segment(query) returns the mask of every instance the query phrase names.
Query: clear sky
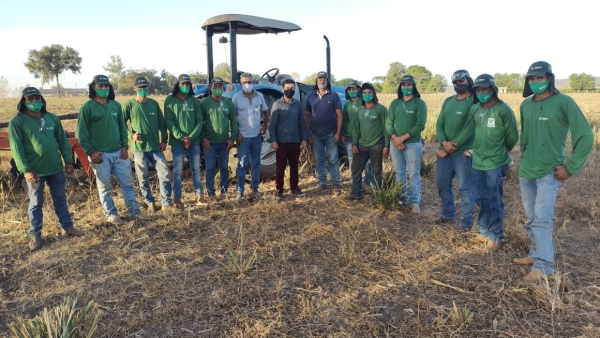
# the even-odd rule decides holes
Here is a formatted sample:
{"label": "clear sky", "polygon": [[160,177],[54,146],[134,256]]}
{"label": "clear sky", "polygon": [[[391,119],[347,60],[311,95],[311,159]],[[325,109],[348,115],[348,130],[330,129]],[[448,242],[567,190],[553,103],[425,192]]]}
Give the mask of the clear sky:
{"label": "clear sky", "polygon": [[[11,88],[29,84],[39,86],[41,81],[33,77],[24,66],[29,50],[56,43],[75,48],[83,59],[81,74],[65,73],[59,78],[65,87],[79,87],[90,82],[94,75],[106,73],[102,67],[110,61],[110,55],[120,55],[127,69],[164,69],[176,75],[193,71],[207,73],[205,35],[201,27],[206,18],[222,14],[246,14],[292,22],[303,28],[290,34],[238,36],[238,69],[258,74],[277,66],[283,73],[298,72],[302,78],[326,68],[324,34],[331,42],[332,72],[338,80],[347,77],[369,82],[374,76],[385,75],[391,62],[399,61],[407,66],[418,64],[449,79],[454,70],[465,68],[474,77],[482,73],[524,73],[532,62],[542,60],[550,62],[557,78],[566,78],[573,73],[585,73],[600,76],[598,53],[599,12],[594,1],[571,0],[567,1],[548,0],[544,1],[513,0],[505,1],[396,0],[340,1],[314,0],[288,1],[240,1],[236,0],[206,1],[105,0],[101,1],[30,0],[3,2],[0,14],[0,75],[7,79]],[[220,36],[214,36],[214,65],[228,60],[230,46],[217,43]]]}

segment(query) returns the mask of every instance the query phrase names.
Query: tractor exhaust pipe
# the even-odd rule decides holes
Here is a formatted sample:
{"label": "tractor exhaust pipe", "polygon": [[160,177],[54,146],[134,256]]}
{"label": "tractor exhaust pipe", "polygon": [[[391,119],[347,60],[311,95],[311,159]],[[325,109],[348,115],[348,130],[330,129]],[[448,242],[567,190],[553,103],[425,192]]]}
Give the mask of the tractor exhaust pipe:
{"label": "tractor exhaust pipe", "polygon": [[327,44],[326,51],[326,70],[329,77],[329,81],[331,82],[331,71],[330,48],[330,44],[328,38],[324,35],[323,37],[325,40]]}

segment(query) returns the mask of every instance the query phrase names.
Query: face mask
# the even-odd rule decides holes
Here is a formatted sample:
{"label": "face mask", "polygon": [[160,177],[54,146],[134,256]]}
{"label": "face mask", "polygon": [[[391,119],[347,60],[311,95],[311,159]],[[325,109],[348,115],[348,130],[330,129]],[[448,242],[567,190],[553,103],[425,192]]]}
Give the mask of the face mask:
{"label": "face mask", "polygon": [[477,97],[481,103],[487,103],[492,97],[494,93],[493,91],[489,91],[488,93],[481,92],[476,94],[477,96]]}
{"label": "face mask", "polygon": [[455,86],[454,84],[454,89],[457,94],[463,94],[469,91],[469,84],[456,84]]}
{"label": "face mask", "polygon": [[215,96],[219,97],[222,96],[223,90],[220,88],[213,88],[212,90],[212,94]]}
{"label": "face mask", "polygon": [[318,88],[321,89],[326,89],[328,84],[327,81],[325,81],[321,83],[318,83]]}
{"label": "face mask", "polygon": [[287,89],[289,90],[284,90],[284,95],[288,98],[292,98],[294,96],[295,92],[295,90],[293,89]]}
{"label": "face mask", "polygon": [[354,92],[348,91],[348,94],[351,99],[353,99],[357,97],[358,93],[357,91],[352,91]]}
{"label": "face mask", "polygon": [[109,89],[104,89],[96,88],[95,91],[97,95],[101,98],[107,98],[109,94]]}
{"label": "face mask", "polygon": [[39,101],[32,101],[30,102],[25,104],[28,109],[34,112],[39,112],[43,106],[43,103]]}
{"label": "face mask", "polygon": [[529,86],[531,90],[534,94],[541,94],[546,91],[549,85],[550,81],[548,80],[544,82],[529,82]]}
{"label": "face mask", "polygon": [[137,89],[135,90],[138,96],[144,98],[148,95],[148,89]]}
{"label": "face mask", "polygon": [[363,94],[362,98],[366,103],[370,103],[373,99],[373,94]]}
{"label": "face mask", "polygon": [[252,92],[253,88],[253,84],[251,83],[249,84],[243,84],[243,92],[248,93]]}
{"label": "face mask", "polygon": [[179,89],[181,93],[185,95],[189,93],[190,87],[186,86],[179,86]]}
{"label": "face mask", "polygon": [[402,88],[401,91],[404,96],[410,96],[412,94],[413,90],[412,88]]}

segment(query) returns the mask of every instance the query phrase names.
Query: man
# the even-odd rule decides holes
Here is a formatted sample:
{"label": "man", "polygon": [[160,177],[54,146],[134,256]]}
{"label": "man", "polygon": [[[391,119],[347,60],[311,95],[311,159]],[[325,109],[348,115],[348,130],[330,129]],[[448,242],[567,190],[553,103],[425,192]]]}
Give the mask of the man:
{"label": "man", "polygon": [[242,91],[235,94],[232,99],[236,112],[238,124],[237,146],[238,164],[236,172],[237,178],[237,190],[236,201],[243,199],[246,170],[250,157],[251,173],[251,184],[252,194],[255,199],[259,197],[260,170],[262,137],[266,132],[268,125],[268,107],[262,94],[253,89],[254,82],[251,73],[243,73],[240,77],[242,87]]}
{"label": "man", "polygon": [[[521,120],[521,132],[520,145],[522,153],[519,171],[522,200],[527,218],[526,231],[532,243],[528,257],[514,259],[515,264],[532,265],[531,271],[524,279],[529,282],[554,274],[554,255],[552,235],[554,208],[560,184],[580,171],[587,159],[593,146],[594,136],[588,121],[572,98],[561,93],[555,87],[555,77],[549,62],[539,61],[532,64],[527,72],[523,94],[526,98],[520,106]],[[571,134],[572,151],[571,156],[566,161],[566,137],[569,130]]]}
{"label": "man", "polygon": [[475,79],[474,87],[479,103],[472,106],[469,113],[468,121],[462,132],[456,137],[455,142],[458,147],[470,142],[474,134],[472,170],[472,182],[474,189],[476,202],[479,208],[479,213],[477,221],[480,234],[470,240],[475,243],[485,243],[487,251],[497,251],[501,246],[501,241],[504,237],[503,226],[504,217],[503,182],[511,160],[509,153],[517,143],[518,137],[518,131],[515,117],[511,108],[498,98],[498,89],[492,76],[488,74],[482,74]]}
{"label": "man", "polygon": [[[65,187],[65,173],[73,174],[72,151],[61,123],[57,116],[46,110],[46,102],[37,88],[31,87],[25,87],[17,107],[18,114],[10,120],[8,129],[11,152],[19,172],[23,173],[27,183],[29,198],[28,216],[30,221],[30,240],[29,247],[32,251],[40,249],[42,245],[43,207],[44,201],[44,184],[48,185],[57,218],[64,233],[70,236],[82,236],[83,232],[73,226],[73,222],[68,209]],[[64,168],[61,157],[64,161]]]}
{"label": "man", "polygon": [[349,200],[359,200],[363,198],[363,194],[361,185],[362,177],[362,173],[370,159],[373,169],[373,174],[375,181],[375,189],[380,189],[382,185],[382,159],[387,157],[389,153],[390,136],[386,130],[387,109],[382,105],[378,103],[375,88],[369,83],[364,83],[361,88],[363,106],[358,110],[358,114],[350,128],[351,130],[352,140],[355,140],[352,151],[354,155],[351,169],[352,173],[352,188],[351,193],[348,197]]}
{"label": "man", "polygon": [[77,127],[80,144],[89,157],[94,173],[104,214],[113,225],[122,225],[123,221],[118,214],[112,195],[111,175],[115,176],[121,188],[125,204],[128,210],[128,217],[140,220],[149,220],[149,218],[141,212],[133,186],[133,179],[130,161],[128,155],[128,133],[121,105],[114,100],[115,96],[113,88],[108,79],[105,75],[95,75],[89,86],[89,100],[80,107]]}
{"label": "man", "polygon": [[473,213],[475,204],[471,182],[471,168],[472,164],[471,153],[473,142],[473,136],[458,149],[453,141],[464,127],[471,107],[477,100],[473,92],[473,81],[469,74],[466,70],[457,70],[452,76],[452,81],[456,94],[447,98],[444,102],[437,120],[436,127],[437,138],[442,144],[437,152],[436,165],[436,184],[441,201],[442,215],[433,222],[439,224],[453,223],[455,219],[455,206],[452,182],[455,176],[458,182],[458,190],[460,197],[460,232],[471,230],[474,218]]}
{"label": "man", "polygon": [[171,151],[173,159],[173,177],[174,205],[178,208],[183,208],[184,206],[181,200],[182,196],[182,176],[184,160],[184,156],[187,154],[192,172],[192,179],[197,205],[206,205],[203,196],[204,189],[201,182],[200,153],[200,149],[199,145],[204,121],[199,101],[194,95],[190,78],[188,74],[181,74],[178,78],[178,82],[174,84],[171,95],[167,96],[164,103],[165,122],[170,134],[168,142],[171,147]]}
{"label": "man", "polygon": [[[354,81],[350,81],[346,86],[345,95],[347,101],[345,103],[342,110],[343,114],[342,135],[342,141],[341,143],[345,145],[350,169],[354,158],[352,136],[350,132],[350,127],[354,122],[358,115],[358,111],[362,106],[363,102],[360,93],[361,91],[358,82]],[[368,191],[370,185],[374,183],[372,175],[372,166],[369,159],[365,168],[365,175],[364,180],[365,190]]]}
{"label": "man", "polygon": [[148,168],[148,163],[152,163],[156,170],[160,186],[161,206],[163,212],[171,209],[171,185],[169,176],[170,170],[164,154],[167,141],[167,130],[161,108],[155,100],[147,98],[149,85],[146,77],[136,77],[133,87],[136,93],[136,97],[126,102],[122,109],[126,119],[130,123],[129,137],[132,141],[131,148],[133,152],[134,164],[141,192],[149,211],[156,211],[160,209],[155,204],[155,200],[150,187]]}
{"label": "man", "polygon": [[273,104],[271,111],[271,119],[269,129],[269,133],[271,146],[276,152],[276,178],[275,182],[276,192],[276,198],[281,198],[283,194],[284,176],[286,166],[289,164],[290,170],[290,187],[292,195],[302,196],[303,192],[299,189],[298,185],[299,179],[298,174],[298,170],[300,154],[300,149],[306,146],[307,137],[303,112],[300,101],[294,99],[295,89],[295,82],[291,79],[287,79],[283,82],[282,89],[285,95]]}
{"label": "man", "polygon": [[330,176],[331,182],[334,188],[334,196],[341,194],[340,171],[338,157],[338,147],[337,143],[341,140],[341,132],[343,120],[341,101],[337,93],[331,90],[331,85],[328,80],[328,74],[322,71],[317,74],[316,83],[312,92],[308,94],[306,101],[305,121],[308,138],[308,143],[313,145],[313,150],[315,158],[319,183],[319,191],[327,190],[327,174],[325,160],[325,153],[329,164]]}
{"label": "man", "polygon": [[[419,214],[421,197],[420,188],[420,174],[422,150],[421,133],[425,126],[427,118],[427,106],[421,98],[412,75],[406,75],[402,78],[397,92],[398,98],[393,100],[390,105],[388,117],[386,121],[386,128],[391,137],[391,155],[396,176],[396,184],[402,184],[402,194],[400,198],[401,203],[410,205],[412,213]],[[410,195],[407,197],[407,170],[410,177],[409,188]]]}
{"label": "man", "polygon": [[221,199],[225,199],[229,185],[229,172],[228,168],[229,152],[233,147],[234,141],[238,134],[238,126],[235,108],[231,100],[224,99],[222,95],[224,90],[224,83],[221,78],[215,77],[211,82],[211,95],[201,101],[201,106],[205,122],[203,130],[202,145],[204,150],[204,154],[206,169],[206,184],[210,201],[214,203],[216,199],[214,183],[217,161],[220,169],[220,182],[219,187]]}

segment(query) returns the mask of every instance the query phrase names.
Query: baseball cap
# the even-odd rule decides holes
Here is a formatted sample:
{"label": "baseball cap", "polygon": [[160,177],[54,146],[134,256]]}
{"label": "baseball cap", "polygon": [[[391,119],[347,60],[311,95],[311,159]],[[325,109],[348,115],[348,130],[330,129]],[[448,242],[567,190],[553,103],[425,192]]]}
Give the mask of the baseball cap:
{"label": "baseball cap", "polygon": [[317,78],[321,78],[323,77],[328,78],[328,76],[327,72],[323,71],[321,71],[317,73]]}
{"label": "baseball cap", "polygon": [[138,77],[137,77],[134,82],[134,86],[137,87],[149,86],[149,84],[146,78],[142,76]]}
{"label": "baseball cap", "polygon": [[456,70],[458,71],[454,72],[451,78],[451,81],[456,81],[466,79],[470,77],[468,71],[464,70]]}
{"label": "baseball cap", "polygon": [[185,74],[180,74],[178,78],[178,82],[181,83],[187,82],[191,83],[191,79],[190,79],[189,75]]}
{"label": "baseball cap", "polygon": [[37,95],[41,96],[41,94],[39,90],[37,88],[33,87],[27,87],[23,89],[22,94],[23,97],[28,97],[33,95]]}
{"label": "baseball cap", "polygon": [[346,88],[358,88],[356,89],[360,88],[360,87],[357,81],[350,81],[346,86]]}
{"label": "baseball cap", "polygon": [[107,76],[103,75],[98,75],[94,76],[92,83],[95,84],[110,84],[109,78]]}
{"label": "baseball cap", "polygon": [[224,81],[219,77],[214,77],[211,82],[211,86],[217,83],[224,85]]}
{"label": "baseball cap", "polygon": [[542,77],[547,74],[547,73],[552,74],[552,68],[550,64],[544,61],[538,61],[536,62],[535,62],[530,66],[526,75],[526,77],[533,76]]}

